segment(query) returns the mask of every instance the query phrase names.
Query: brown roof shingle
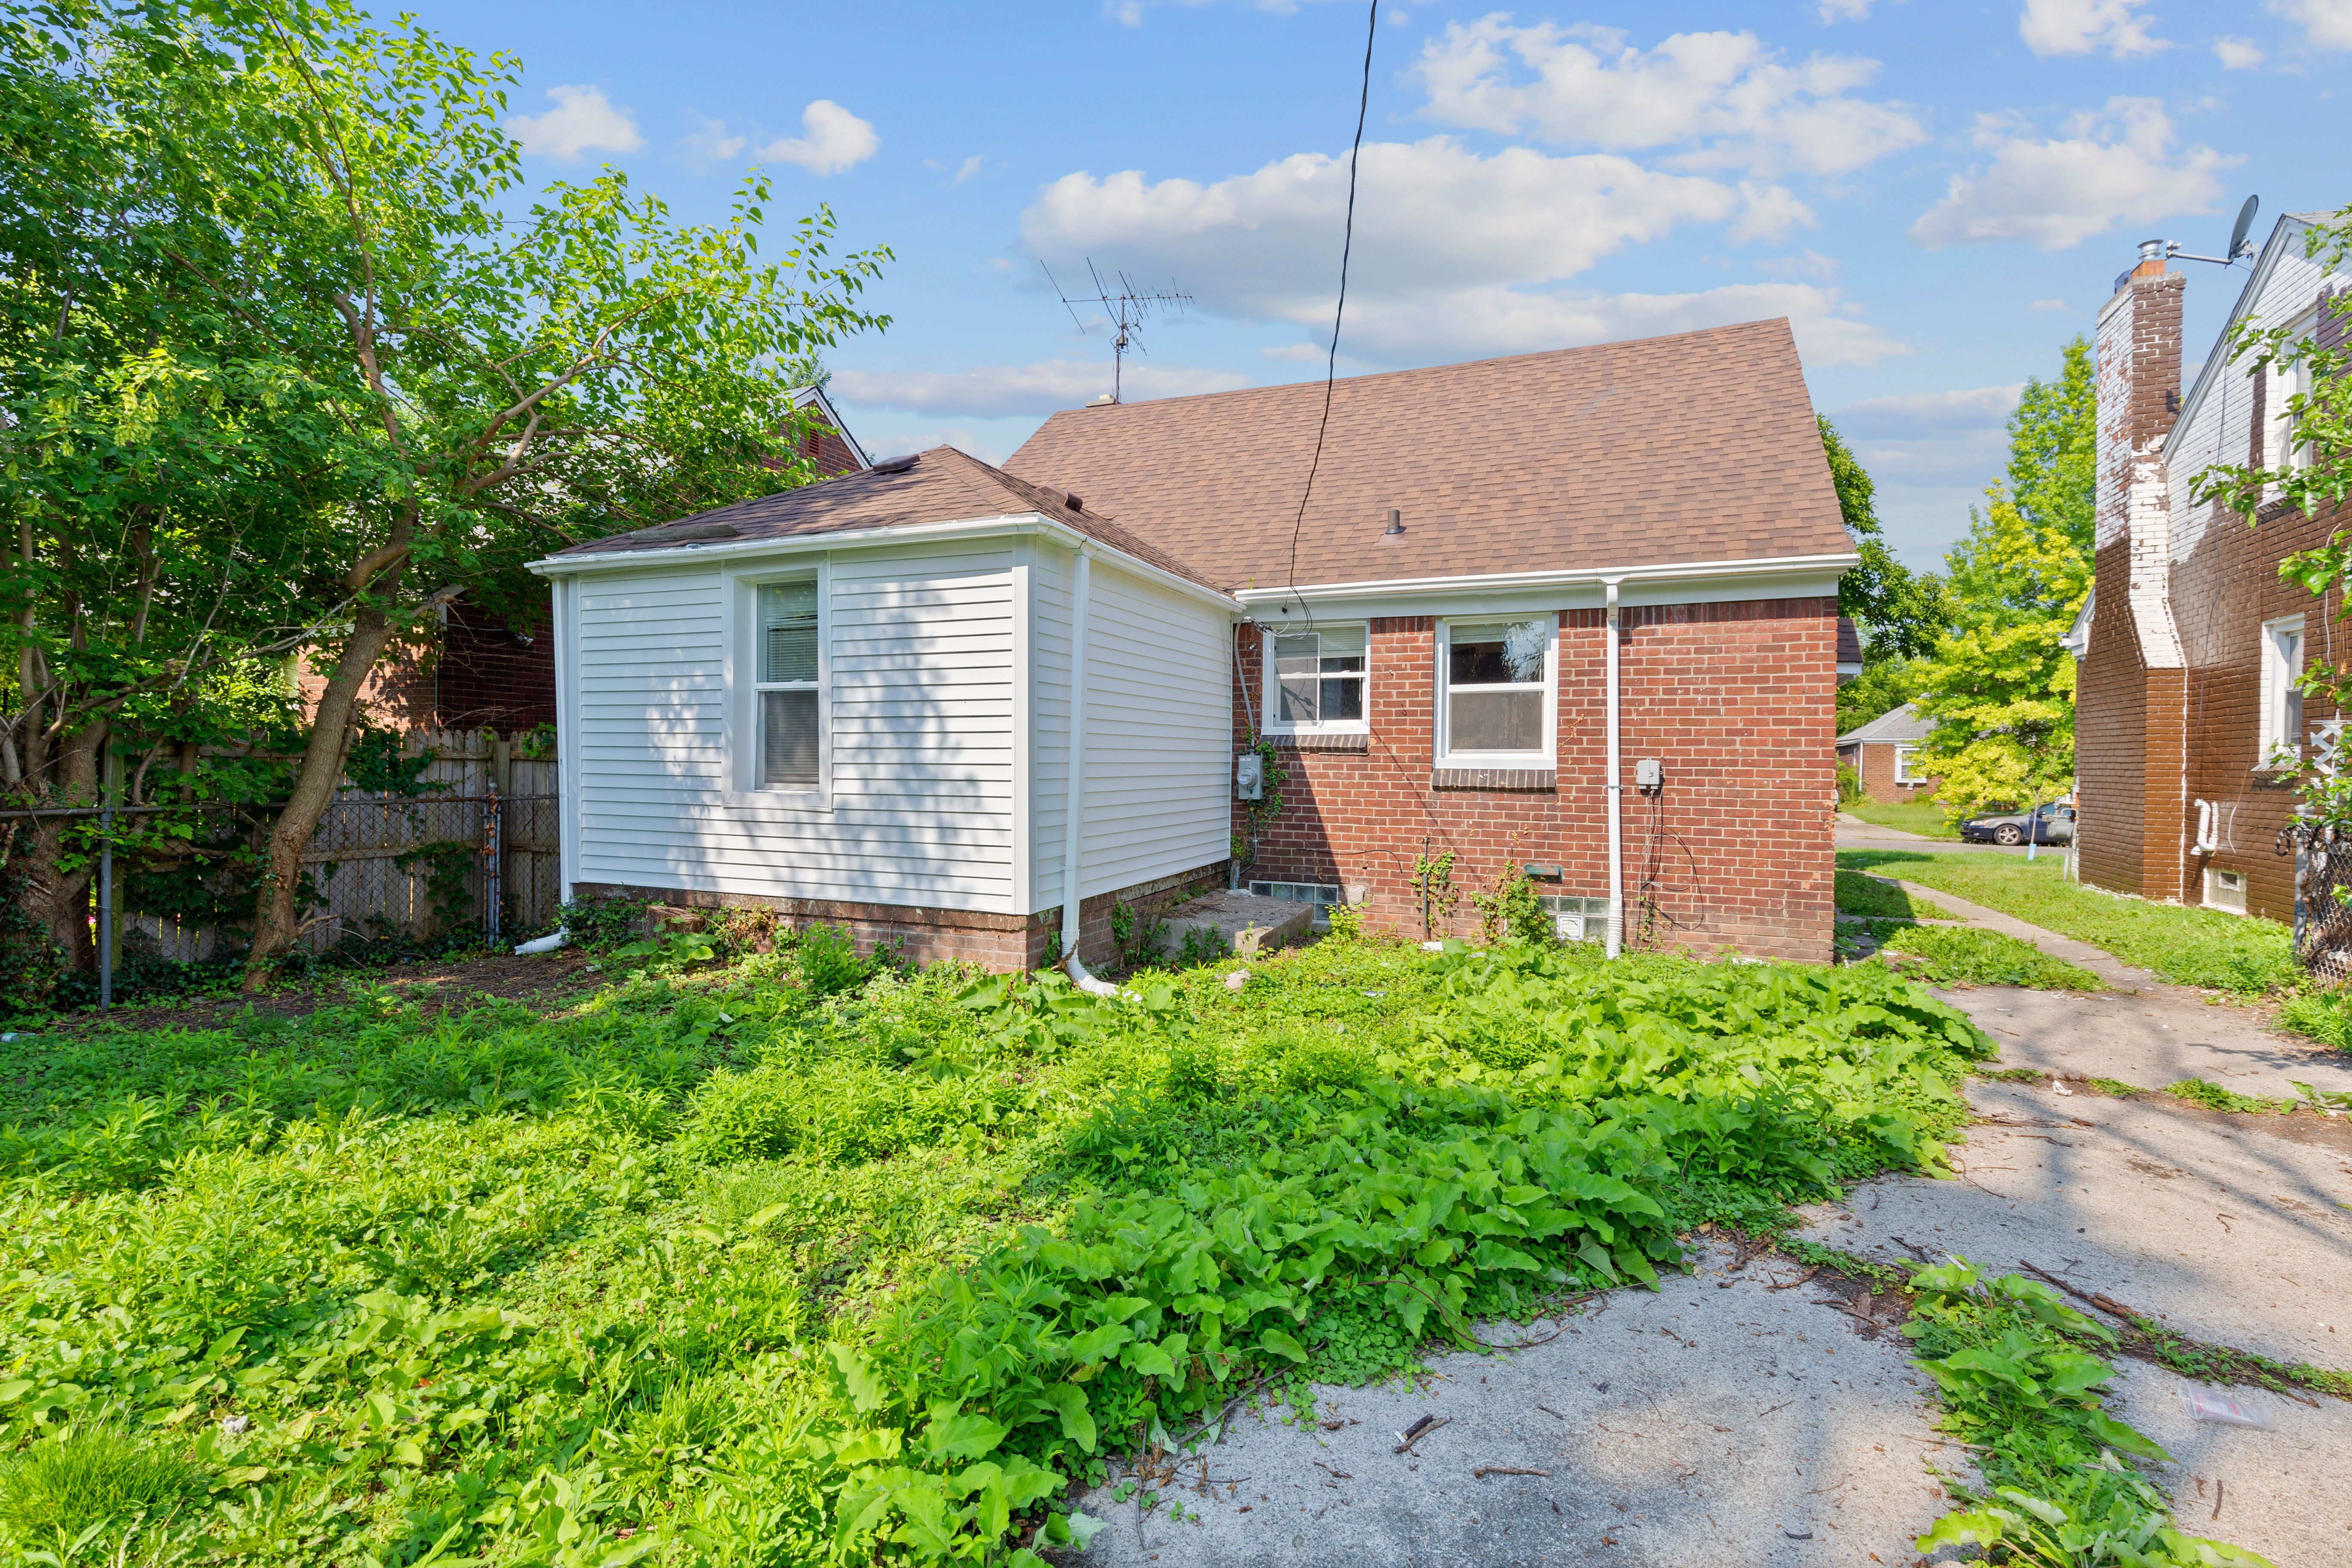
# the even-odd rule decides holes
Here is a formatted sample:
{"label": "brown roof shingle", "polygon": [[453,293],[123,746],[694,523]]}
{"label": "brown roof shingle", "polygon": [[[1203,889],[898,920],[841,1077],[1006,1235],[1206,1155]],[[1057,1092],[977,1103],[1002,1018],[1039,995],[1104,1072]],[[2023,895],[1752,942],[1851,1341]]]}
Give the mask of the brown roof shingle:
{"label": "brown roof shingle", "polygon": [[[1290,567],[1292,530],[1323,409],[1324,384],[1309,383],[1057,412],[1011,458],[1011,472],[1073,489],[1128,529],[1191,562],[1226,589],[1831,554],[1850,549],[1788,322],[1776,320],[1640,341],[1345,379],[1336,384],[1321,460]],[[1388,509],[1402,510],[1404,533],[1385,535]]]}
{"label": "brown roof shingle", "polygon": [[828,534],[851,531],[1041,513],[1142,562],[1205,586],[1214,586],[1203,574],[1096,510],[1085,496],[1020,479],[944,445],[908,458],[705,511],[667,523],[571,545],[556,553],[557,559],[667,548],[688,542],[729,542]]}

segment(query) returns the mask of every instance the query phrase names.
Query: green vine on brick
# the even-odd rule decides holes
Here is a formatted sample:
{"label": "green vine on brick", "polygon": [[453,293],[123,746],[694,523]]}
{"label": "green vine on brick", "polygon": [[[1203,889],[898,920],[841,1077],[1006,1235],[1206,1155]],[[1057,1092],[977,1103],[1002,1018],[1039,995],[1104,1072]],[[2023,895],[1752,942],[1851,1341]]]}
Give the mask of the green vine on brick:
{"label": "green vine on brick", "polygon": [[1261,762],[1261,795],[1257,801],[1241,801],[1246,829],[1232,836],[1231,852],[1234,860],[1246,868],[1256,861],[1258,841],[1265,829],[1280,817],[1284,808],[1283,786],[1287,781],[1287,770],[1280,761],[1278,748],[1263,736],[1253,731],[1244,750],[1256,754]]}
{"label": "green vine on brick", "polygon": [[1429,841],[1424,837],[1422,853],[1416,857],[1412,881],[1420,906],[1425,939],[1433,939],[1440,919],[1449,919],[1460,897],[1453,883],[1452,875],[1457,851],[1448,849],[1433,858],[1428,852]]}

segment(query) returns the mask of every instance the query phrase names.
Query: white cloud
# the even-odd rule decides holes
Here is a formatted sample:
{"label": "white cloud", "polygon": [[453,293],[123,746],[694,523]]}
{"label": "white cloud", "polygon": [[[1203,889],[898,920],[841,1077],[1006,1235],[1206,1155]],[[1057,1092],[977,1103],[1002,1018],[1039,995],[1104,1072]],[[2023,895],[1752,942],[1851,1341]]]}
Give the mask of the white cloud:
{"label": "white cloud", "polygon": [[723,121],[689,110],[685,115],[693,128],[681,142],[681,148],[689,162],[698,167],[731,161],[741,153],[749,144],[749,138],[730,132]]}
{"label": "white cloud", "polygon": [[1876,61],[1822,56],[1791,65],[1748,32],[1678,33],[1648,51],[1628,45],[1623,32],[1597,26],[1517,26],[1498,14],[1470,24],[1455,23],[1427,43],[1412,69],[1429,94],[1422,115],[1445,123],[1507,134],[1529,134],[1559,145],[1618,152],[1672,148],[1679,167],[1843,174],[1925,139],[1925,128],[1898,107],[1848,96],[1877,76]]}
{"label": "white cloud", "polygon": [[506,125],[526,153],[569,161],[589,152],[629,153],[644,145],[630,111],[612,105],[601,89],[580,85],[559,85],[547,90],[554,106],[541,115],[510,117]]}
{"label": "white cloud", "polygon": [[983,156],[975,154],[967,157],[961,163],[951,183],[959,185],[981,171],[983,163]]}
{"label": "white cloud", "polygon": [[863,425],[860,442],[877,461],[887,457],[921,453],[944,445],[994,466],[1002,466],[1011,449],[982,437],[965,426],[900,426]]}
{"label": "white cloud", "polygon": [[2352,49],[2352,0],[2270,0],[2269,10],[2304,25],[2312,43],[2319,47],[2340,50]]}
{"label": "white cloud", "polygon": [[[1099,360],[1056,360],[1020,366],[1000,366],[962,373],[836,371],[829,386],[852,404],[978,418],[1039,413],[1078,405],[1111,390],[1113,368],[1107,355]],[[1228,390],[1247,384],[1249,379],[1236,373],[1188,366],[1166,366],[1130,359],[1124,372],[1123,393],[1129,401]]]}
{"label": "white cloud", "polygon": [[1819,20],[1824,25],[1831,25],[1842,20],[1864,21],[1868,19],[1874,0],[1821,0],[1818,9]]}
{"label": "white cloud", "polygon": [[1342,356],[1390,363],[1426,363],[1532,352],[1666,334],[1776,317],[1789,317],[1801,354],[1811,365],[1862,365],[1911,352],[1853,313],[1838,289],[1798,283],[1753,283],[1682,294],[1577,294],[1489,287],[1458,290],[1411,301],[1369,301],[1360,310],[1352,294],[1342,344]]}
{"label": "white cloud", "polygon": [[1757,269],[1769,275],[1781,277],[1809,277],[1823,282],[1833,282],[1837,279],[1840,265],[1837,259],[1808,248],[1796,255],[1762,259],[1756,263]]}
{"label": "white cloud", "polygon": [[872,124],[829,100],[820,99],[810,103],[803,112],[803,137],[775,140],[759,150],[759,156],[767,160],[795,164],[820,177],[839,173],[873,155],[878,148],[878,139]]}
{"label": "white cloud", "polygon": [[1990,155],[1990,163],[1950,178],[1946,195],[1910,226],[1909,237],[1924,248],[2006,240],[2026,240],[2044,250],[2062,249],[2107,231],[2118,219],[2147,221],[2176,213],[2211,213],[2222,197],[2217,173],[2243,161],[2200,145],[2175,152],[2173,127],[2160,102],[2152,99],[2117,97],[2099,110],[2078,113],[2056,138],[2040,139],[2012,116],[1980,115],[1973,140]]}
{"label": "white cloud", "polygon": [[2259,67],[2266,58],[2263,50],[2252,40],[2231,37],[2222,37],[2212,40],[2211,47],[2217,60],[2225,69],[2245,69]]}
{"label": "white cloud", "polygon": [[2085,54],[2104,50],[2118,59],[2150,55],[2171,47],[2148,32],[2153,19],[2137,14],[2150,0],[2025,0],[2019,20],[2020,36],[2036,54],[2044,56]]}
{"label": "white cloud", "polygon": [[2061,299],[2042,299],[2032,301],[2028,307],[2029,310],[2039,312],[2053,312],[2072,315],[2078,313],[2072,305]]}
{"label": "white cloud", "polygon": [[[1628,159],[1605,155],[1552,157],[1523,147],[1481,155],[1442,135],[1416,143],[1370,143],[1362,148],[1350,300],[1405,299],[1486,285],[1546,281],[1572,276],[1627,245],[1661,237],[1684,222],[1748,220],[1769,228],[1784,226],[1794,216],[1768,195],[1748,198],[1717,180],[1653,172]],[[1150,184],[1136,170],[1103,176],[1076,172],[1045,186],[1020,220],[1025,249],[1046,258],[1113,256],[1138,276],[1180,283],[1211,310],[1250,319],[1314,321],[1329,315],[1349,179],[1346,159],[1302,153],[1211,184],[1174,177]]]}

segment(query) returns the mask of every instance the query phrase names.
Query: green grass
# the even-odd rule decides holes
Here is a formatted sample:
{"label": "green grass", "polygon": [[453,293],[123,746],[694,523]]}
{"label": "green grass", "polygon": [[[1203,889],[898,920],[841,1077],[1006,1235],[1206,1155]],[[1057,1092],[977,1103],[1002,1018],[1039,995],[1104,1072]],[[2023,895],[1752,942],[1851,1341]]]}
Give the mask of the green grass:
{"label": "green grass", "polygon": [[1839,869],[1835,874],[1834,893],[1838,913],[1894,920],[1952,919],[1950,912],[1924,900],[1916,899],[1900,888],[1859,871]]}
{"label": "green grass", "polygon": [[2095,973],[2046,954],[2029,942],[2000,933],[1971,928],[1915,927],[1895,931],[1885,938],[1883,952],[1920,961],[1899,965],[1906,976],[1936,985],[2005,985],[2048,989],[2098,990],[2105,984]]}
{"label": "green grass", "polygon": [[[1307,1379],[1390,1376],[1486,1317],[1680,1268],[1679,1235],[1706,1221],[1759,1230],[1865,1173],[1935,1166],[1969,1110],[1950,1086],[1993,1047],[1963,1016],[1875,965],[1815,968],[1331,942],[1261,963],[1237,995],[1218,969],[1136,976],[1131,1004],[953,969],[873,973],[822,940],[722,966],[688,943],[646,944],[647,969],[551,1017],[507,1002],[427,1016],[375,989],[307,1017],[0,1044],[0,1552],[58,1549],[54,1529],[150,1510],[135,1561],[555,1563],[1035,1562],[1019,1544],[1085,1536],[1065,1489],[1160,1431],[1183,1433],[1247,1394],[1309,1411]],[[94,1562],[122,1544],[112,1526],[62,1560]]]}
{"label": "green grass", "polygon": [[1958,828],[1948,821],[1941,806],[1930,801],[1911,802],[1864,803],[1843,808],[1849,814],[1874,825],[1939,839],[1958,840]]}
{"label": "green grass", "polygon": [[2296,1108],[2296,1100],[2280,1098],[2247,1096],[2200,1079],[2189,1079],[2168,1086],[2165,1092],[2190,1103],[2219,1111],[2252,1114],[2285,1114]]}
{"label": "green grass", "polygon": [[2352,995],[2341,991],[2316,991],[2303,993],[2288,997],[2281,1008],[2279,1022],[2284,1026],[2342,1051],[2352,1051]]}
{"label": "green grass", "polygon": [[2062,854],[2027,862],[2022,857],[1874,851],[1840,851],[1837,859],[1842,869],[1879,871],[1983,904],[2053,931],[2088,942],[2176,984],[2252,996],[2292,990],[2300,979],[2288,929],[2269,921],[2159,904],[2105,892],[2066,879]]}

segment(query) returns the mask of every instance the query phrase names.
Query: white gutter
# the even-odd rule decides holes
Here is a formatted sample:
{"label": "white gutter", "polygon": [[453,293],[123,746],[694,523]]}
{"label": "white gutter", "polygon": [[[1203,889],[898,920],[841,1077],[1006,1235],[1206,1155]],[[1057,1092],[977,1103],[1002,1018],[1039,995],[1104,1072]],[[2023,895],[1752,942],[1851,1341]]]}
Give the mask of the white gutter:
{"label": "white gutter", "polygon": [[1064,896],[1060,927],[1064,968],[1075,984],[1096,995],[1116,996],[1118,989],[1090,975],[1079,957],[1082,899],[1080,878],[1083,817],[1087,623],[1090,595],[1091,552],[1083,541],[1076,549],[1071,612],[1067,761],[1066,768],[1065,845],[1062,864]]}
{"label": "white gutter", "polygon": [[1605,800],[1608,849],[1608,909],[1606,918],[1605,955],[1612,960],[1621,955],[1623,947],[1624,916],[1622,897],[1623,853],[1621,811],[1620,623],[1619,582],[1613,578],[1605,581],[1605,737],[1606,766]]}
{"label": "white gutter", "polygon": [[525,569],[544,577],[556,578],[750,558],[766,559],[879,545],[1030,535],[1046,539],[1070,551],[1104,552],[1125,571],[1232,613],[1242,608],[1237,599],[1125,552],[1052,517],[1030,513],[735,541],[694,542],[673,546],[546,557],[528,563]]}
{"label": "white gutter", "polygon": [[1456,593],[1601,585],[1717,575],[1817,575],[1825,572],[1842,573],[1859,563],[1857,552],[1690,563],[1663,563],[1621,567],[1565,569],[1478,575],[1462,575],[1320,584],[1296,587],[1239,589],[1234,596],[1246,605],[1300,600],[1313,601],[1390,594]]}

